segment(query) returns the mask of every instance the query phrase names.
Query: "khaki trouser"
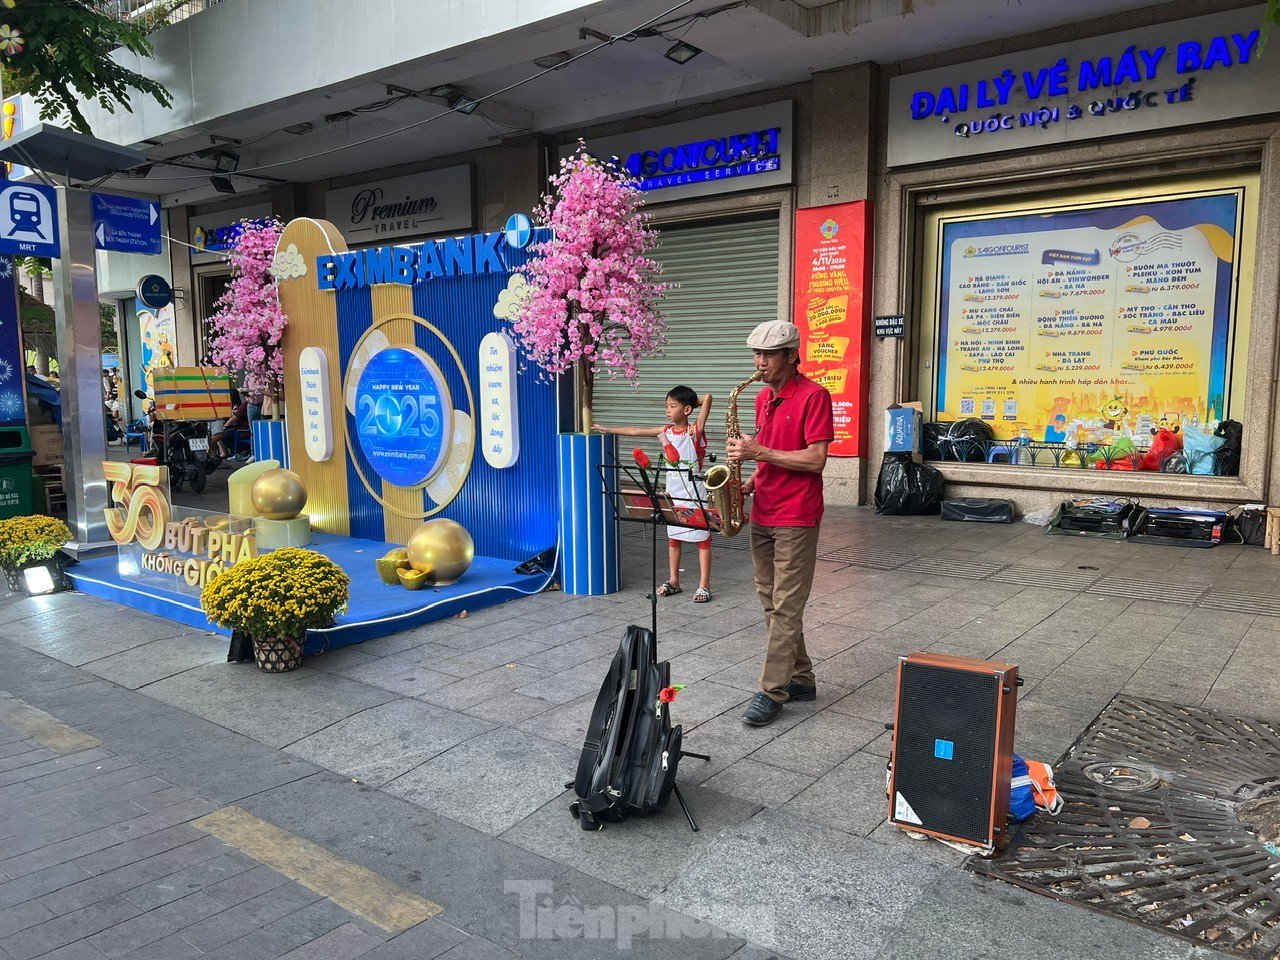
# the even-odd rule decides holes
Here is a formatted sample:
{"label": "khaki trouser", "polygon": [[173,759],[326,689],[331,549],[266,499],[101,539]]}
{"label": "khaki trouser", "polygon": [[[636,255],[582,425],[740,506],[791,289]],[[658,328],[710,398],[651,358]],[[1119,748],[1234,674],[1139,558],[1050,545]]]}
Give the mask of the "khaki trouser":
{"label": "khaki trouser", "polygon": [[815,684],[812,663],[806,652],[803,634],[803,611],[810,594],[816,561],[819,527],[762,526],[752,523],[750,527],[755,586],[764,610],[769,642],[761,679],[762,691],[777,703],[788,700],[787,685],[792,682],[810,685]]}

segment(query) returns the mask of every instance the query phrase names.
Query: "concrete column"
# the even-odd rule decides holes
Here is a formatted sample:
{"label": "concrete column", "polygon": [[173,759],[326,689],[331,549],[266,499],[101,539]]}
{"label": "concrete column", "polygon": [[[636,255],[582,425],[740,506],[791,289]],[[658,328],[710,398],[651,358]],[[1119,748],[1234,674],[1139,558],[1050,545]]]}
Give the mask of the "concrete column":
{"label": "concrete column", "polygon": [[491,202],[488,195],[481,192],[486,201],[479,226],[481,230],[493,230],[501,228],[510,214],[518,212],[532,213],[546,187],[545,173],[543,166],[544,144],[538,139],[533,142],[519,145],[502,144],[499,169],[500,181],[496,184],[497,190],[492,196],[497,202]]}
{"label": "concrete column", "polygon": [[[875,168],[875,104],[877,97],[878,67],[868,62],[836,70],[815,74],[812,85],[812,107],[810,112],[808,189],[799,192],[799,206],[815,206],[874,198]],[[857,458],[831,458],[824,473],[826,501],[832,504],[850,505],[867,502],[869,458],[865,455]],[[871,375],[870,357],[863,357],[863,375]],[[863,295],[868,301],[871,295],[868,289]]]}
{"label": "concrete column", "polygon": [[292,183],[272,185],[270,192],[272,213],[285,224],[298,217],[305,215],[307,201],[305,185]]}
{"label": "concrete column", "polygon": [[197,295],[190,263],[190,249],[178,240],[190,243],[190,228],[187,207],[175,207],[167,211],[167,234],[174,239],[167,247],[174,293],[174,320],[176,336],[176,365],[194,365],[198,359],[200,339],[195,320],[195,303]]}
{"label": "concrete column", "polygon": [[101,462],[106,458],[105,422],[101,376],[101,335],[90,193],[82,189],[58,188],[58,220],[62,244],[60,257],[53,261],[54,304],[59,365],[68,519],[74,542],[68,549],[78,554],[111,546],[103,511],[108,505],[108,489]]}

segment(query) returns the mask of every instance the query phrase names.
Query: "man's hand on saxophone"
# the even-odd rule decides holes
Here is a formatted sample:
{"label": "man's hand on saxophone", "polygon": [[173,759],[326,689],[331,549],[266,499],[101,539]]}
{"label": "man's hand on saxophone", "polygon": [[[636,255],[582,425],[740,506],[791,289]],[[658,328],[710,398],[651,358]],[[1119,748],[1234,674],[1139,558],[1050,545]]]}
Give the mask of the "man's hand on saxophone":
{"label": "man's hand on saxophone", "polygon": [[825,441],[816,442],[801,450],[793,451],[783,451],[767,448],[757,443],[754,436],[745,435],[737,438],[730,438],[727,442],[727,456],[731,462],[741,462],[751,460],[763,463],[771,463],[793,471],[819,473],[823,471],[827,459],[829,443]]}
{"label": "man's hand on saxophone", "polygon": [[760,445],[756,443],[754,435],[743,435],[736,437],[730,437],[727,441],[727,455],[729,460],[733,462],[741,462],[759,459],[759,455],[763,449]]}

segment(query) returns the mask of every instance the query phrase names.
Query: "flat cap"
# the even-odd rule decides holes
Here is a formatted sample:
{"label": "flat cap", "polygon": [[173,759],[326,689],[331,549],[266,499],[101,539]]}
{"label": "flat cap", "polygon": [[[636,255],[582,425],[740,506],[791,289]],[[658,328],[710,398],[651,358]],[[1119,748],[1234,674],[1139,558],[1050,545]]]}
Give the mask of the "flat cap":
{"label": "flat cap", "polygon": [[789,348],[798,348],[800,344],[800,336],[798,328],[792,323],[785,321],[775,320],[758,324],[748,337],[746,343],[748,347],[757,350],[775,350]]}

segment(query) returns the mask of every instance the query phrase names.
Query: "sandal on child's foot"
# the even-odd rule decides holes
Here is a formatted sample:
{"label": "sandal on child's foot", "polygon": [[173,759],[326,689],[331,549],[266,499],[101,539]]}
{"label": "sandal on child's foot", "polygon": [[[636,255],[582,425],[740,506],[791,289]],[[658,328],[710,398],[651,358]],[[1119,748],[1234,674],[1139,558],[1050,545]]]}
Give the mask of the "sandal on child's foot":
{"label": "sandal on child's foot", "polygon": [[694,601],[696,603],[708,603],[712,598],[712,594],[708,589],[699,587],[695,594]]}
{"label": "sandal on child's foot", "polygon": [[658,597],[670,597],[682,593],[682,589],[678,584],[674,585],[668,581],[663,583],[657,590]]}

